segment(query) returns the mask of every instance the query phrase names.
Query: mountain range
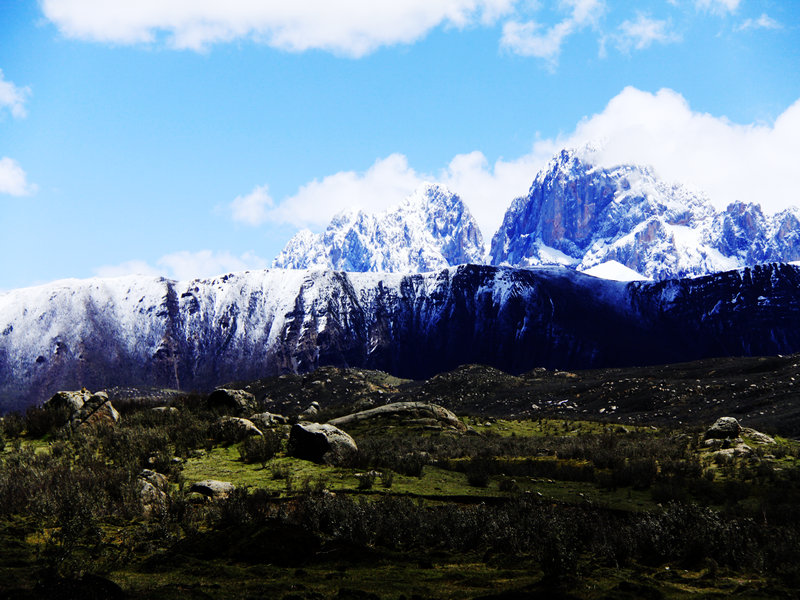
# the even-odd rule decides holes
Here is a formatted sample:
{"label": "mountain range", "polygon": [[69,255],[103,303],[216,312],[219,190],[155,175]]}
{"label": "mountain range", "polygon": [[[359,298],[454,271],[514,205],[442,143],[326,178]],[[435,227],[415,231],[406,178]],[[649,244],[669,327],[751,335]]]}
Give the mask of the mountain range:
{"label": "mountain range", "polygon": [[569,269],[550,267],[524,269],[469,264],[424,274],[360,273],[306,270],[272,270],[243,272],[205,280],[178,281],[140,276],[105,279],[70,280],[0,294],[0,413],[38,403],[60,389],[98,389],[110,386],[155,386],[202,391],[232,380],[255,379],[274,374],[310,371],[321,365],[368,367],[411,378],[426,377],[466,363],[484,363],[515,374],[537,367],[569,369],[676,362],[702,357],[789,353],[800,349],[800,266],[771,264],[690,279],[623,283],[596,278]]}
{"label": "mountain range", "polygon": [[272,263],[277,268],[330,268],[350,271],[425,272],[468,262],[519,267],[560,264],[583,272],[612,261],[634,271],[633,276],[658,280],[700,275],[771,262],[788,262],[800,259],[800,210],[794,207],[773,215],[765,215],[758,204],[732,203],[723,211],[716,211],[706,194],[685,185],[665,182],[649,167],[629,164],[607,167],[598,166],[597,150],[587,148],[561,151],[536,176],[527,195],[513,200],[485,255],[478,227],[461,198],[439,185],[426,184],[396,208],[376,216],[352,211],[337,215],[323,233],[299,232]]}

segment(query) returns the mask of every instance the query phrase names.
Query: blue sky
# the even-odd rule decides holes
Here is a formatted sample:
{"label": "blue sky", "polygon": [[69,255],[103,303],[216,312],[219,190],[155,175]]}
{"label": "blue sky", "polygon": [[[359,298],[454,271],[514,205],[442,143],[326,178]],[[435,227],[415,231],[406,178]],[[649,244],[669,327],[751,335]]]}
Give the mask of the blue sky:
{"label": "blue sky", "polygon": [[760,202],[769,212],[800,203],[794,172],[800,161],[800,3],[786,0],[648,0],[635,3],[606,0],[437,0],[317,2],[145,0],[98,3],[88,0],[23,0],[0,3],[0,291],[65,278],[143,272],[182,278],[267,266],[298,227],[319,231],[336,211],[351,206],[380,211],[398,202],[424,180],[439,180],[464,197],[489,240],[512,198],[525,192],[537,171],[558,148],[602,139],[607,161],[635,160],[653,165],[662,176],[698,185],[721,207],[735,199]]}

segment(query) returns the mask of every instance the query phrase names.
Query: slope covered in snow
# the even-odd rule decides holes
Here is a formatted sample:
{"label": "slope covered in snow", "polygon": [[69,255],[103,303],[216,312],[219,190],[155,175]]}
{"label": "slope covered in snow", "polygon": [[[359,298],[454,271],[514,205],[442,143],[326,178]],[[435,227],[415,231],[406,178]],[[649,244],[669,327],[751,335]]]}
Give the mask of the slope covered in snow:
{"label": "slope covered in snow", "polygon": [[512,268],[466,265],[424,274],[366,273],[302,270],[272,270],[237,273],[211,279],[180,281],[143,277],[67,281],[0,294],[0,413],[42,401],[58,389],[101,388],[111,386],[151,385],[189,390],[206,390],[229,381],[255,379],[274,374],[309,371],[321,365],[373,367],[406,377],[426,377],[466,363],[483,363],[517,374],[537,366],[564,369],[671,362],[711,356],[800,352],[800,267],[771,265],[685,280],[625,283],[600,279],[564,267]]}
{"label": "slope covered in snow", "polygon": [[484,250],[482,237],[476,222],[461,199],[444,187],[436,184],[425,184],[396,207],[377,215],[368,214],[361,211],[346,211],[335,216],[324,232],[316,235],[308,230],[302,230],[291,239],[273,262],[273,267],[298,269],[309,268],[333,269],[354,272],[427,272],[459,264],[482,262]]}
{"label": "slope covered in snow", "polygon": [[595,151],[588,149],[561,151],[536,177],[527,196],[514,200],[490,246],[491,263],[497,265],[528,266],[546,264],[565,264],[582,271],[613,260],[647,278],[659,279],[694,276],[774,261],[786,262],[800,258],[800,212],[795,208],[772,216],[764,215],[756,204],[733,203],[724,212],[717,212],[703,193],[686,186],[662,181],[647,167],[626,164],[604,169],[595,165]]}

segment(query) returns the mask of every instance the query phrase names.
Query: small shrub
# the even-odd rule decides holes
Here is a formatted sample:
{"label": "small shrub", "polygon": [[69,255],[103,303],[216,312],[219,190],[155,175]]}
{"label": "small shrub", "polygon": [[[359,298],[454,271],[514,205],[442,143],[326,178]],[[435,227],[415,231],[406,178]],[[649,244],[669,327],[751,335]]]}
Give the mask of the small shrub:
{"label": "small shrub", "polygon": [[276,465],[272,467],[271,473],[272,479],[277,480],[284,479],[288,479],[291,473],[289,467],[286,465]]}
{"label": "small shrub", "polygon": [[488,486],[490,478],[490,474],[488,466],[485,461],[473,460],[467,468],[466,472],[468,484],[473,487],[477,487],[484,488]]}
{"label": "small shrub", "polygon": [[274,457],[280,449],[281,445],[281,439],[275,432],[267,431],[261,436],[253,436],[245,439],[239,450],[241,458],[244,462],[249,464],[256,463],[261,463],[262,468],[266,468],[266,463]]}
{"label": "small shrub", "polygon": [[366,472],[368,473],[359,474],[357,475],[358,483],[358,490],[369,490],[373,487],[376,476],[374,472]]}
{"label": "small shrub", "polygon": [[393,486],[394,472],[386,470],[381,473],[380,479],[381,477],[381,484],[383,488],[389,489]]}

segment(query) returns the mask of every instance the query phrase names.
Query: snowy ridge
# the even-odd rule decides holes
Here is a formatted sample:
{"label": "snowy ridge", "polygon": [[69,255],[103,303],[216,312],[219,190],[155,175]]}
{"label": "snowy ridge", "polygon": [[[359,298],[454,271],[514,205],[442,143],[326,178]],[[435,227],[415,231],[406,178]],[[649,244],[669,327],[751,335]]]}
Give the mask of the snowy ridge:
{"label": "snowy ridge", "polygon": [[275,374],[308,371],[322,365],[357,366],[382,369],[404,377],[425,377],[467,363],[481,363],[518,373],[539,366],[560,369],[665,362],[731,354],[774,354],[800,351],[800,266],[773,264],[684,280],[619,282],[604,280],[563,267],[515,268],[467,265],[422,274],[352,273],[324,270],[270,270],[235,273],[209,279],[178,281],[143,276],[67,281],[0,294],[0,412],[40,402],[59,389],[100,389],[107,386],[152,385],[189,390],[206,390],[229,381],[253,379]]}
{"label": "snowy ridge", "polygon": [[791,209],[770,217],[763,215],[758,205],[734,203],[721,213],[716,212],[705,194],[688,186],[663,182],[649,167],[626,165],[604,168],[595,165],[596,149],[562,150],[536,177],[527,196],[514,200],[492,241],[490,253],[492,263],[524,267],[545,264],[562,264],[584,271],[609,261],[615,261],[645,278],[660,279],[695,276],[775,261],[786,262],[800,257],[800,210]]}
{"label": "snowy ridge", "polygon": [[337,214],[323,233],[315,235],[308,230],[302,230],[291,239],[273,262],[273,267],[298,269],[309,268],[333,269],[354,272],[428,272],[459,264],[482,262],[484,250],[482,237],[476,222],[461,199],[444,187],[436,184],[425,184],[396,207],[377,215],[351,210]]}

